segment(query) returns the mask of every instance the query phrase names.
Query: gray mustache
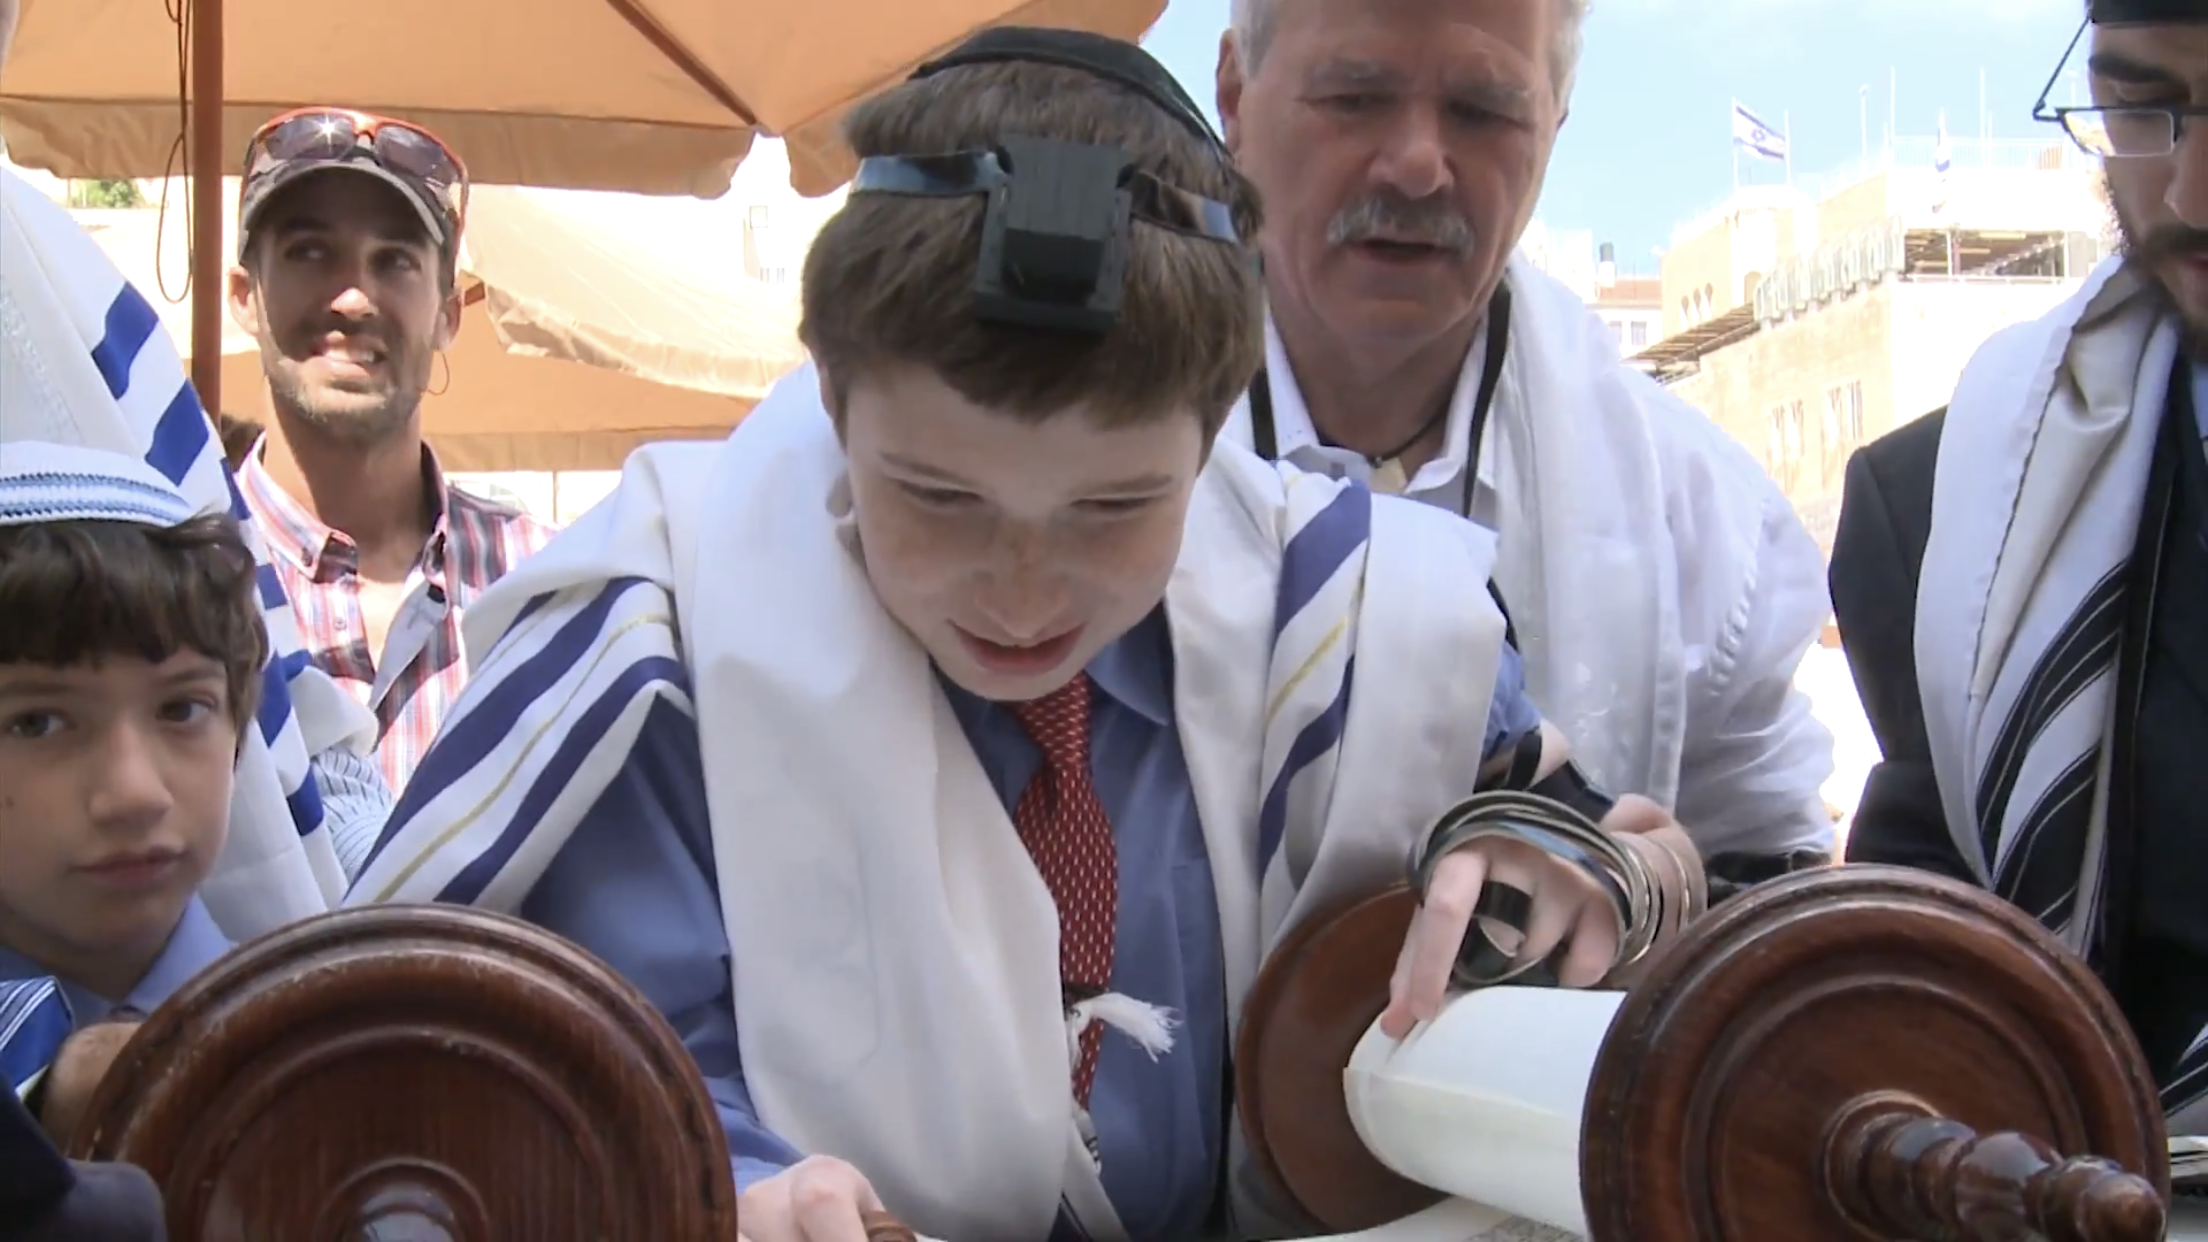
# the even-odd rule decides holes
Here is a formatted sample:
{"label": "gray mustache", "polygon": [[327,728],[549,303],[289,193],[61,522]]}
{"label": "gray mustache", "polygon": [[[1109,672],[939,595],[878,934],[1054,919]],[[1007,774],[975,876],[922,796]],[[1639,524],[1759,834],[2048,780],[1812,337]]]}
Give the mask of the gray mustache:
{"label": "gray mustache", "polygon": [[1469,220],[1442,199],[1410,200],[1378,195],[1346,208],[1331,220],[1326,238],[1330,246],[1340,246],[1377,239],[1422,244],[1460,254],[1472,248],[1476,234]]}

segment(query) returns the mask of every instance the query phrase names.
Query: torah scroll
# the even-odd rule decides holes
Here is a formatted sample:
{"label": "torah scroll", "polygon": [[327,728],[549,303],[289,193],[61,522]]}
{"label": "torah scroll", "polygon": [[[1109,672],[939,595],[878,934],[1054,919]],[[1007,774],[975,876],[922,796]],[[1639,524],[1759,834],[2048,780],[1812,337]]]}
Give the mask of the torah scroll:
{"label": "torah scroll", "polygon": [[101,1084],[73,1141],[78,1158],[135,1162],[161,1185],[171,1242],[306,1242],[313,1239],[411,1238],[461,1242],[726,1239],[738,1236],[734,1187],[714,1102],[679,1037],[634,987],[581,949],[527,923],[465,906],[368,905],[303,920],[240,947],[186,985],[139,1028]]}
{"label": "torah scroll", "polygon": [[[2154,1242],[2164,1236],[2169,1166],[2158,1095],[2124,1019],[2087,969],[2032,920],[1976,889],[1917,872],[1846,866],[1796,874],[1744,892],[1649,958],[1643,978],[1623,994],[1503,988],[1468,994],[1399,1046],[1372,1033],[1413,906],[1401,888],[1308,923],[1277,948],[1246,999],[1234,1066],[1239,1116],[1252,1158],[1317,1235],[1409,1242],[1860,1242],[1860,1238]],[[77,1133],[77,1156],[138,1162],[164,1187],[171,1237],[183,1242],[355,1236],[364,1228],[434,1227],[456,1240],[734,1237],[736,1200],[713,1101],[676,1035],[633,988],[582,951],[527,925],[461,907],[374,906],[311,919],[240,948],[154,1013],[116,1062]]]}
{"label": "torah scroll", "polygon": [[1594,1242],[1820,1242],[2044,1237],[2082,1242],[2159,1242],[2169,1203],[2167,1149],[2156,1092],[2128,1026],[2087,968],[2030,919],[1979,890],[1916,871],[1835,866],[1748,889],[1657,952],[1631,991],[1604,993],[1501,987],[1465,994],[1399,1044],[1372,1030],[1411,908],[1408,893],[1382,894],[1304,930],[1274,953],[1246,1005],[1235,1073],[1242,1119],[1254,1159],[1317,1233],[1364,1242],[1445,1242],[1578,1236]]}
{"label": "torah scroll", "polygon": [[[1588,1229],[1579,1189],[1580,1132],[1591,1071],[1624,993],[1500,987],[1468,993],[1398,1044],[1373,1027],[1359,1043],[1345,1072],[1345,1099],[1359,1137],[1380,1162],[1413,1182],[1444,1190],[1497,1218],[1483,1225],[1450,1217],[1449,1232],[1385,1238],[1359,1234],[1361,1242],[1438,1242],[1445,1238],[1533,1238],[1551,1242],[1583,1236]],[[1457,1235],[1460,1223],[1476,1232]]]}

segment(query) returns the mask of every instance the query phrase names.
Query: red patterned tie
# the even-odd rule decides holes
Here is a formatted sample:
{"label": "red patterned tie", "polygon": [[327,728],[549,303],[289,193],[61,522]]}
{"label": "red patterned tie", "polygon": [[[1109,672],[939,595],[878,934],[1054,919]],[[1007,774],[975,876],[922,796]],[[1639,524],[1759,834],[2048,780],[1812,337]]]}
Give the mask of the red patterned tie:
{"label": "red patterned tie", "polygon": [[[1043,754],[1044,764],[1022,792],[1014,811],[1014,824],[1059,911],[1062,983],[1071,995],[1093,995],[1110,989],[1116,930],[1116,846],[1109,821],[1095,788],[1089,761],[1091,682],[1085,672],[1061,689],[1034,701],[1009,705],[1010,709]],[[1082,1036],[1080,1063],[1073,1076],[1074,1097],[1087,1108],[1101,1043],[1103,1025],[1092,1023]]]}

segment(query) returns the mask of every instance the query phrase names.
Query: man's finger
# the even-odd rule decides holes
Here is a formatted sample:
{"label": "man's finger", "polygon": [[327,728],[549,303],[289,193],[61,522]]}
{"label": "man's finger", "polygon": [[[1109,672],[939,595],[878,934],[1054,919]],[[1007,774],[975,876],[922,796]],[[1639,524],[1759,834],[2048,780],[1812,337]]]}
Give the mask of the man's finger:
{"label": "man's finger", "polygon": [[1407,931],[1390,979],[1389,1001],[1380,1018],[1381,1031],[1391,1039],[1401,1039],[1413,1025],[1408,1002],[1409,977],[1415,944],[1417,923],[1415,915]]}
{"label": "man's finger", "polygon": [[1636,794],[1620,796],[1609,812],[1605,814],[1599,826],[1606,832],[1623,835],[1640,835],[1673,824],[1674,820],[1663,808],[1644,796]]}
{"label": "man's finger", "polygon": [[1582,891],[1556,870],[1564,864],[1553,864],[1541,871],[1528,888],[1533,900],[1519,961],[1539,961],[1547,958],[1573,929],[1584,901]]}
{"label": "man's finger", "polygon": [[1589,900],[1582,902],[1571,931],[1569,946],[1557,969],[1559,985],[1569,988],[1595,987],[1609,971],[1616,958],[1618,950],[1617,922],[1606,902]]}
{"label": "man's finger", "polygon": [[[1554,888],[1552,870],[1557,864],[1535,848],[1513,841],[1495,841],[1489,856],[1486,885],[1512,888],[1527,895],[1530,901],[1537,905],[1545,888]],[[1515,963],[1527,960],[1532,924],[1529,917],[1516,927],[1491,919],[1483,920],[1482,927],[1496,948],[1506,952]]]}
{"label": "man's finger", "polygon": [[866,1201],[878,1204],[864,1180],[844,1165],[809,1168],[798,1175],[789,1192],[790,1204],[798,1235],[805,1242],[868,1242],[861,1215],[863,1194]]}
{"label": "man's finger", "polygon": [[1441,860],[1432,870],[1428,889],[1412,928],[1412,959],[1408,978],[1407,999],[1411,1016],[1418,1021],[1428,1021],[1437,1015],[1444,999],[1472,917],[1472,911],[1487,877],[1488,861],[1476,850],[1457,850]]}

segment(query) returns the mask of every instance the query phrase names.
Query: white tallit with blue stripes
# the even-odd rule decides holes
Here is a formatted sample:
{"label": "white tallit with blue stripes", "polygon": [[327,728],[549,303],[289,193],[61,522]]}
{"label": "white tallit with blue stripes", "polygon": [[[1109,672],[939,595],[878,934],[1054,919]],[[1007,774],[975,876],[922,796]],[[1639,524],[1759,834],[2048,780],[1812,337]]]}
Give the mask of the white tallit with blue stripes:
{"label": "white tallit with blue stripes", "polygon": [[64,210],[6,168],[0,168],[0,438],[76,444],[139,456],[197,506],[225,509],[240,518],[261,567],[260,587],[272,648],[258,720],[240,755],[228,841],[201,895],[225,934],[243,939],[332,907],[345,887],[309,757],[348,744],[363,750],[374,741],[374,719],[307,660],[279,582],[226,469],[216,436],[153,309]]}
{"label": "white tallit with blue stripes", "polygon": [[[1046,1237],[1062,1208],[1094,1239],[1123,1237],[1073,1120],[1052,903],[917,645],[880,607],[833,509],[844,464],[809,367],[784,381],[723,446],[655,445],[633,456],[617,493],[484,595],[467,616],[469,649],[487,653],[352,893],[352,900],[453,900],[513,911],[616,771],[654,703],[673,702],[698,720],[747,1081],[764,1123],[805,1151],[838,1154],[865,1170],[893,1212],[928,1237]],[[1502,623],[1484,589],[1492,541],[1452,514],[1277,467],[1224,447],[1200,476],[1168,601],[1177,716],[1221,907],[1232,1020],[1271,941],[1304,913],[1397,880],[1412,834],[1471,787],[1501,648]]]}

